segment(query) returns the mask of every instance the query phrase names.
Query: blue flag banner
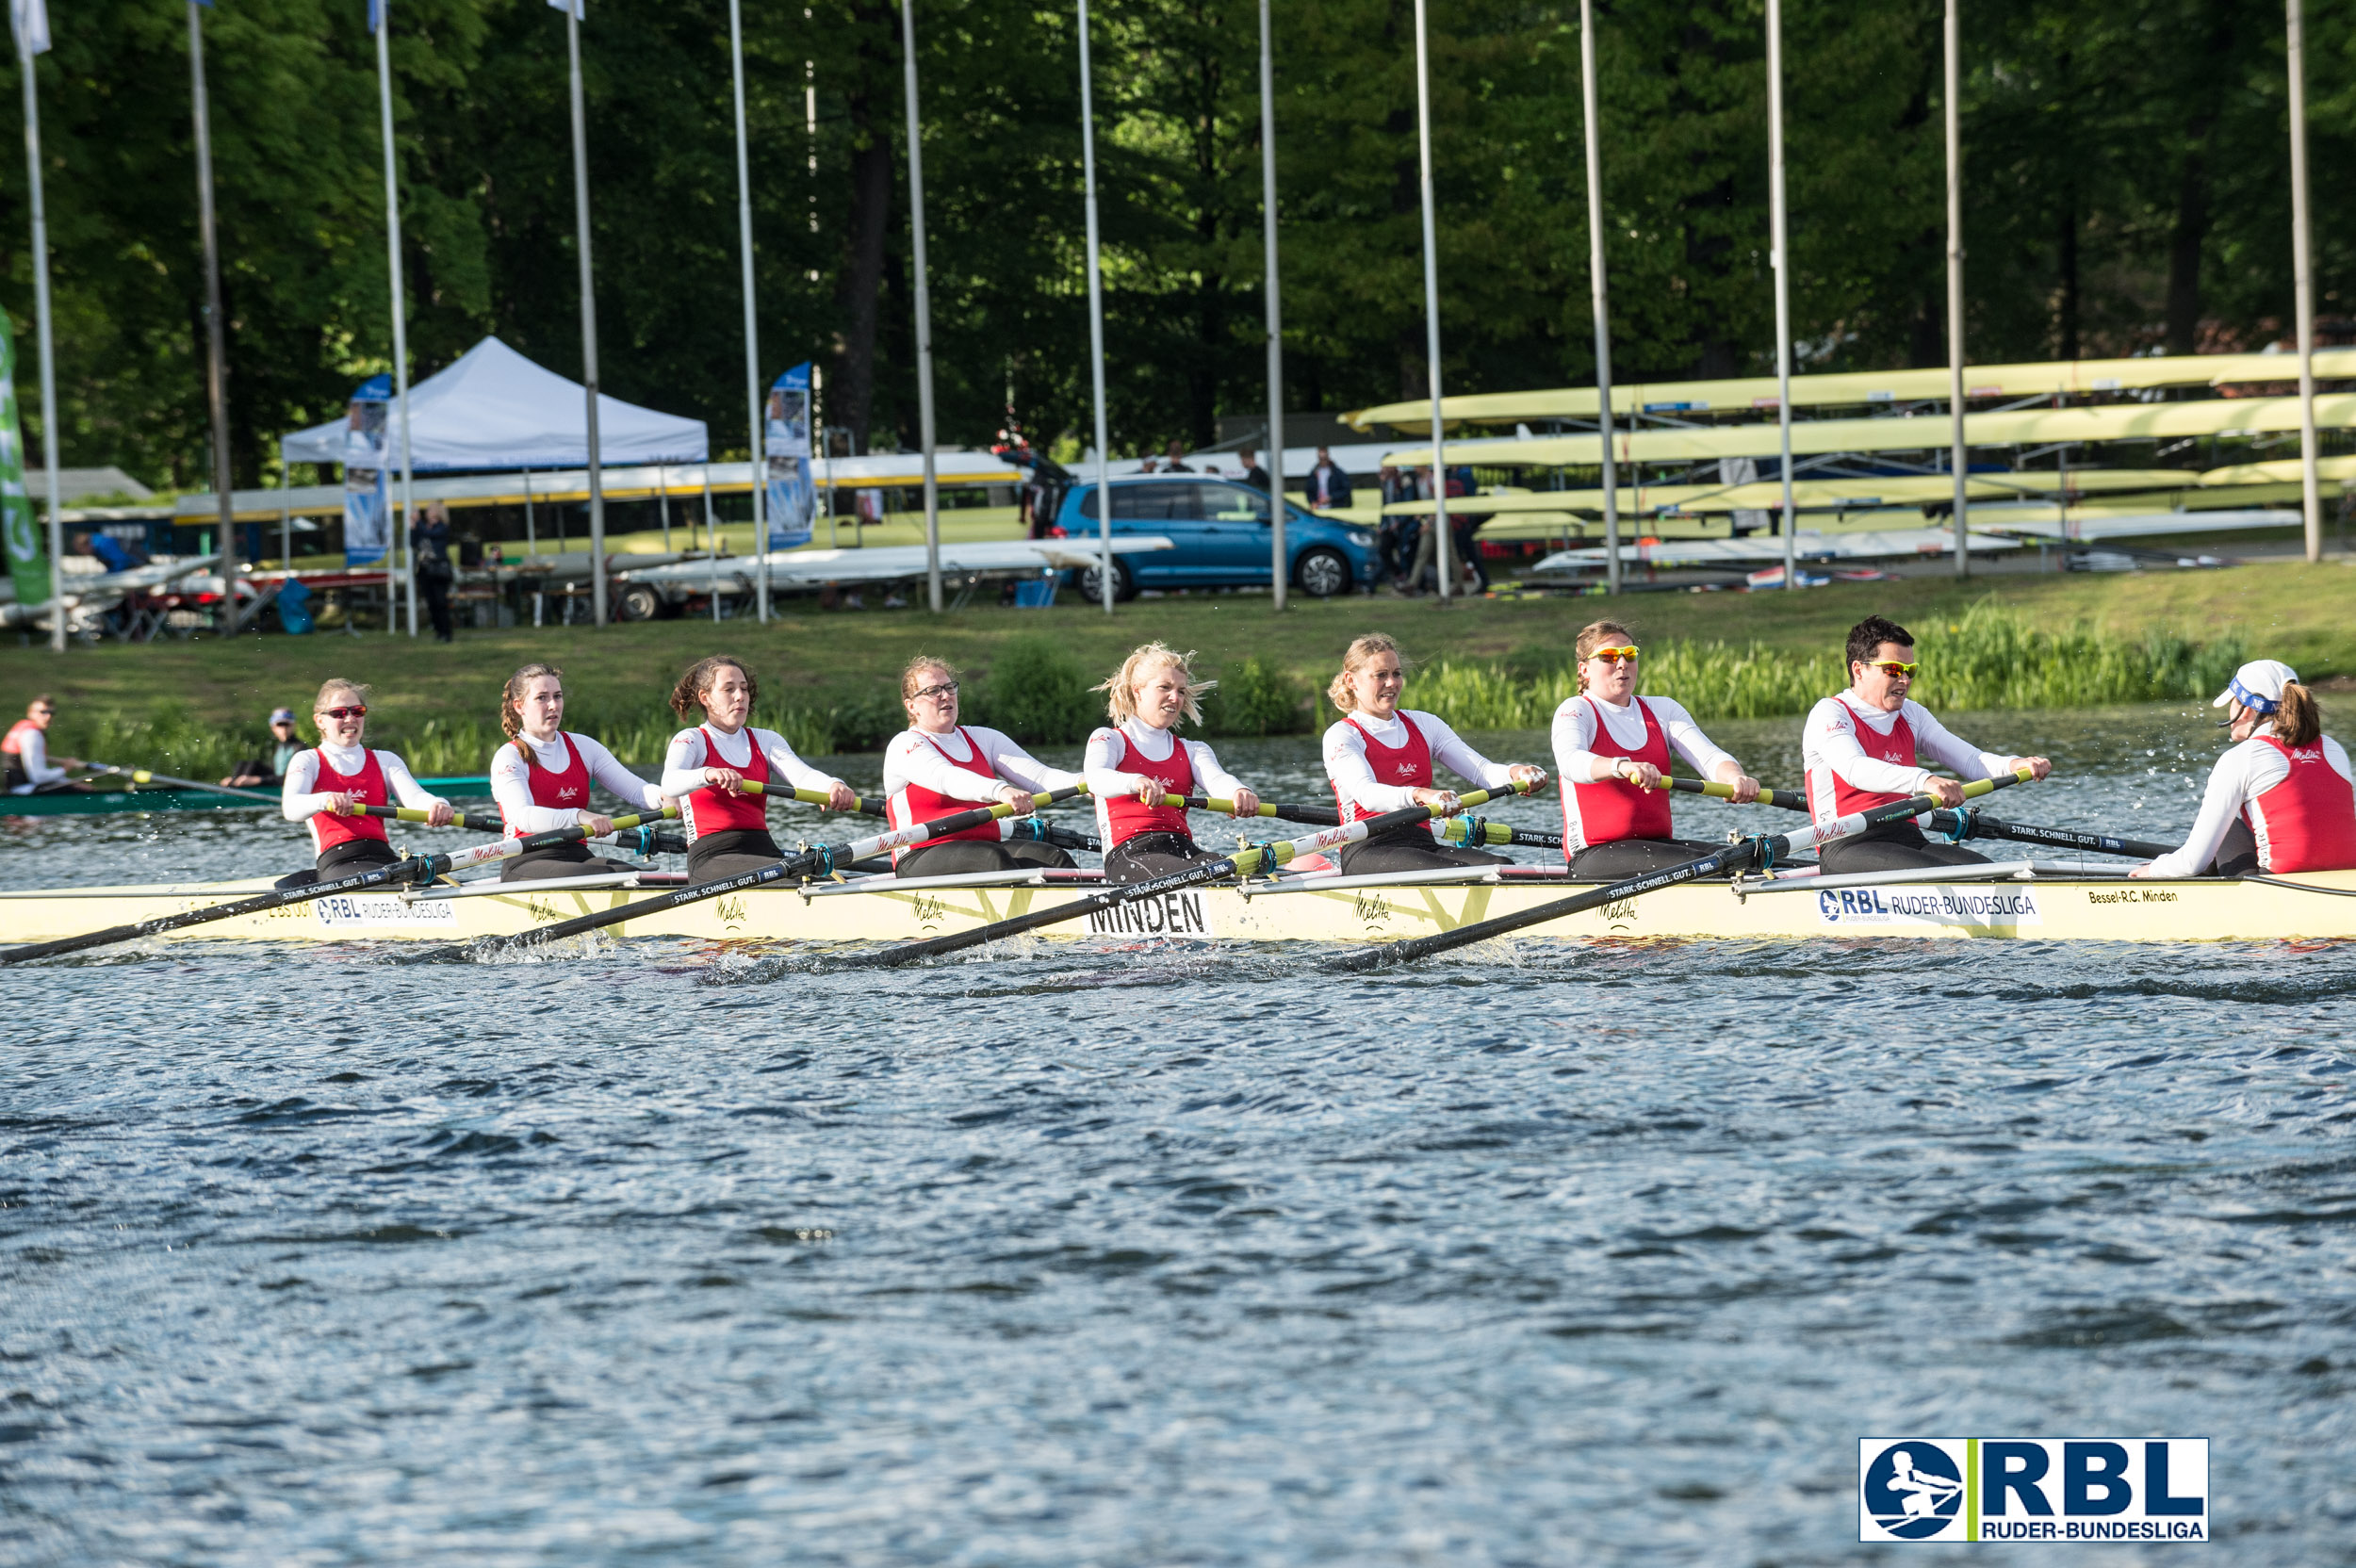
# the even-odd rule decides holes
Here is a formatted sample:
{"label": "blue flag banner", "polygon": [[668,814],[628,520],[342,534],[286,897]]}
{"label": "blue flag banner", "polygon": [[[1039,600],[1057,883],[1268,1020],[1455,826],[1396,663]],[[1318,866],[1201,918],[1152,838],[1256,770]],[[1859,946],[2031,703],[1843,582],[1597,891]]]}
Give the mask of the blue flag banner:
{"label": "blue flag banner", "polygon": [[45,0],[10,0],[11,21],[21,55],[27,57],[48,51],[52,45]]}
{"label": "blue flag banner", "polygon": [[812,540],[815,498],[811,462],[810,402],[811,365],[806,362],[786,371],[774,383],[767,402],[764,437],[767,514],[769,531],[768,548],[789,548],[808,544]]}
{"label": "blue flag banner", "polygon": [[368,29],[372,36],[383,26],[385,0],[368,0]]}
{"label": "blue flag banner", "polygon": [[585,0],[548,0],[548,4],[552,8],[567,11],[576,17],[585,21]]}
{"label": "blue flag banner", "polygon": [[389,513],[385,469],[387,465],[389,377],[380,375],[364,384],[351,399],[343,456],[345,473],[344,538],[347,566],[357,568],[385,560],[389,546]]}

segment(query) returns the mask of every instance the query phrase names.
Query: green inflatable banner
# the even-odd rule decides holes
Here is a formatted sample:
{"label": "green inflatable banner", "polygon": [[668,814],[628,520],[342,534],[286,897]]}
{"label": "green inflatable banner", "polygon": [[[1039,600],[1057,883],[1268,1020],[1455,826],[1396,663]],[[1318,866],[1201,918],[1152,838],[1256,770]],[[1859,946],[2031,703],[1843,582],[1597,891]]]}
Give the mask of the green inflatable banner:
{"label": "green inflatable banner", "polygon": [[0,540],[20,605],[46,604],[52,595],[51,571],[44,548],[40,520],[26,486],[24,442],[15,388],[16,356],[13,336],[6,311],[0,309]]}

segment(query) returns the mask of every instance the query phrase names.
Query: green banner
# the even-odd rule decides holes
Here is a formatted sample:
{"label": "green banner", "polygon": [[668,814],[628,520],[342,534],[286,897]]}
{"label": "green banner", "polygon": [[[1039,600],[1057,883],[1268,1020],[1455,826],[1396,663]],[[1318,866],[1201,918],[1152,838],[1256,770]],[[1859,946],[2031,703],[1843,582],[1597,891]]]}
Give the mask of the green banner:
{"label": "green banner", "polygon": [[16,352],[7,311],[0,309],[0,540],[20,605],[46,604],[51,596],[51,575],[36,509],[26,488],[24,442],[15,388]]}

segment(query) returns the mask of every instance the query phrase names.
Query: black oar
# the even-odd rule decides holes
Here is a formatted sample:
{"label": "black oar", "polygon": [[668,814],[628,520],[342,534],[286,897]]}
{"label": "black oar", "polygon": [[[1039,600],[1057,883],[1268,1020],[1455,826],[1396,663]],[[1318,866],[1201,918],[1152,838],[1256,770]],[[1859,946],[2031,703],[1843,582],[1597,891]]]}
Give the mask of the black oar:
{"label": "black oar", "polygon": [[249,799],[264,804],[278,805],[282,797],[278,794],[238,787],[208,783],[155,773],[149,770],[126,768],[119,765],[93,762],[87,764],[94,773],[123,776],[135,785],[154,784],[174,789],[191,790]]}
{"label": "black oar", "polygon": [[[412,858],[323,883],[272,890],[226,904],[113,927],[85,935],[0,950],[0,964],[12,964],[153,936],[197,924],[269,911],[327,896],[408,882],[425,882],[463,868],[588,838],[588,828],[578,825],[444,854]],[[633,827],[648,818],[631,816],[614,819],[616,829]],[[677,808],[666,808],[662,816],[677,815]]]}
{"label": "black oar", "polygon": [[[972,809],[858,841],[802,851],[752,872],[695,886],[529,931],[473,943],[449,943],[396,959],[400,964],[431,962],[545,943],[665,911],[697,902],[809,875],[824,875],[891,849],[960,832],[1013,814],[1020,808],[1004,803]],[[1032,796],[1032,810],[1080,793],[1077,787]]]}
{"label": "black oar", "polygon": [[[1977,808],[1940,808],[1931,813],[1934,831],[1955,841],[1977,838],[2027,842],[2148,859],[2173,853],[2175,846],[2086,831],[2008,822],[1983,816]],[[1731,786],[1674,777],[1666,781],[1675,790],[1731,798]],[[1796,809],[1808,809],[1806,802],[1796,792],[1761,790],[1759,799],[1761,804]]]}
{"label": "black oar", "polygon": [[[905,944],[843,960],[845,968],[896,967],[923,958],[958,951],[1057,923],[1063,923],[1136,900],[1151,898],[1231,876],[1249,877],[1265,866],[1282,865],[1298,857],[1428,821],[1434,815],[1432,808],[1417,806],[1349,825],[1329,827],[1297,839],[1244,848],[1233,855],[1148,880],[1118,887],[1063,905],[994,923],[973,930]],[[1459,807],[1478,806],[1496,796],[1485,790],[1459,796]],[[1526,792],[1534,783],[1507,786],[1512,792]]]}
{"label": "black oar", "polygon": [[[1422,938],[1410,939],[1342,956],[1325,967],[1337,972],[1361,971],[1411,961],[1727,871],[1739,870],[1765,857],[1770,860],[1807,851],[1880,825],[1921,814],[1936,806],[1934,796],[1919,795],[1784,835],[1744,841],[1707,857],[1517,912]],[[1976,796],[2035,776],[2025,767],[2017,773],[1963,786],[1967,796]]]}

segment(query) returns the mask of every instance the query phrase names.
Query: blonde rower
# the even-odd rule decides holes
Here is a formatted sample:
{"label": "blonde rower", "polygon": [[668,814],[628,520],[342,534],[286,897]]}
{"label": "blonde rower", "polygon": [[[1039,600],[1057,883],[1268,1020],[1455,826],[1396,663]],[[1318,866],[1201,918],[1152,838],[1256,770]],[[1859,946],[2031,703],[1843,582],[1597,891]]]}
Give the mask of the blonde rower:
{"label": "blonde rower", "polygon": [[[1435,766],[1444,766],[1485,789],[1496,790],[1513,782],[1542,783],[1546,771],[1530,764],[1497,764],[1479,755],[1435,715],[1399,707],[1406,678],[1402,652],[1392,638],[1375,632],[1351,642],[1327,696],[1344,716],[1325,732],[1323,758],[1346,824],[1415,805],[1431,806],[1440,817],[1461,808],[1457,794],[1435,787]],[[1384,874],[1505,863],[1503,858],[1481,851],[1437,844],[1428,826],[1417,823],[1342,848],[1339,858],[1345,874]]]}
{"label": "blonde rower", "polygon": [[[887,745],[883,781],[891,824],[898,828],[951,815],[973,806],[1003,802],[1027,808],[1031,795],[1080,785],[1081,776],[1040,764],[1005,733],[984,727],[959,725],[959,672],[940,659],[920,654],[904,668],[900,695],[911,726]],[[1073,862],[1065,850],[1036,841],[1006,839],[1007,824],[1002,820],[894,851],[895,871],[902,876],[982,874],[1030,868],[1072,869]]]}
{"label": "blonde rower", "polygon": [[1176,735],[1183,721],[1203,722],[1198,699],[1215,684],[1194,679],[1190,658],[1157,641],[1137,648],[1099,690],[1108,693],[1107,710],[1115,726],[1097,729],[1088,739],[1084,770],[1096,808],[1106,878],[1121,883],[1142,881],[1218,858],[1193,842],[1186,808],[1163,805],[1165,795],[1201,795],[1233,800],[1240,815],[1257,813],[1258,796],[1220,766],[1209,744]]}
{"label": "blonde rower", "polygon": [[766,828],[766,798],[739,789],[744,782],[757,782],[782,792],[799,789],[827,793],[827,808],[849,811],[858,798],[845,783],[805,763],[778,733],[748,725],[758,689],[747,665],[731,656],[713,656],[690,666],[675,687],[670,705],[682,720],[700,707],[706,722],[679,731],[668,746],[661,787],[663,795],[679,798],[689,841],[688,865],[691,882],[709,882],[758,870],[784,858]]}
{"label": "blonde rower", "polygon": [[397,753],[368,748],[364,743],[368,687],[347,679],[330,679],[321,686],[315,700],[313,718],[321,741],[317,747],[298,753],[290,761],[282,789],[282,811],[286,820],[307,824],[315,847],[315,868],[281,880],[280,886],[306,885],[396,862],[383,818],[352,813],[354,807],[399,805],[427,811],[430,825],[446,825],[454,814],[449,801],[423,790]]}
{"label": "blonde rower", "polygon": [[[509,741],[497,751],[489,766],[490,789],[501,811],[509,838],[581,825],[597,837],[613,833],[612,817],[589,809],[592,784],[601,785],[634,811],[659,810],[664,802],[660,789],[630,773],[597,740],[561,728],[564,707],[562,671],[547,663],[528,663],[512,674],[501,694],[500,725]],[[628,871],[633,868],[594,857],[585,844],[574,841],[509,858],[502,863],[501,881],[583,875]]]}

